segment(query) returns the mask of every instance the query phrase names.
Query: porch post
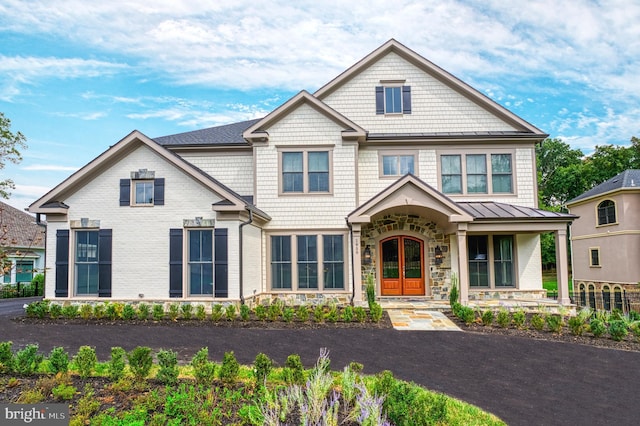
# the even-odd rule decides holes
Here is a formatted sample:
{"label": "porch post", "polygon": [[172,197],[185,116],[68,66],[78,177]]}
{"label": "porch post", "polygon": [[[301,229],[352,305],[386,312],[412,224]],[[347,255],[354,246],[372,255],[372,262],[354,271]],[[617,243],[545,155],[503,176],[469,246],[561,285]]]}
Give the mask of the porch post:
{"label": "porch post", "polygon": [[458,282],[460,299],[460,303],[464,305],[468,304],[469,275],[468,272],[468,258],[467,235],[467,223],[458,225],[457,235],[458,255],[458,267],[459,273]]}
{"label": "porch post", "polygon": [[362,287],[361,244],[361,224],[352,224],[352,246],[353,260],[352,264],[353,284],[355,287],[353,291],[354,298],[354,302],[359,302],[363,300],[362,295]]}
{"label": "porch post", "polygon": [[558,288],[558,303],[561,305],[568,305],[571,303],[569,295],[568,276],[568,265],[567,242],[567,230],[565,229],[555,230],[556,258],[556,265]]}

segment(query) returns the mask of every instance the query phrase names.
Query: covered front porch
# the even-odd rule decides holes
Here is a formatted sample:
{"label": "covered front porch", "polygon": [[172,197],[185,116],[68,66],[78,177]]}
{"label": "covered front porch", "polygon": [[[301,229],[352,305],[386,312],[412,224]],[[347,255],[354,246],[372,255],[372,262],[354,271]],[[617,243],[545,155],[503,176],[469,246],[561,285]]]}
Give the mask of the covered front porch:
{"label": "covered front porch", "polygon": [[352,229],[352,245],[355,269],[360,265],[360,274],[354,273],[355,301],[362,301],[367,281],[373,281],[377,295],[382,301],[386,298],[405,299],[417,298],[427,301],[448,303],[449,294],[453,285],[458,285],[461,304],[473,304],[491,302],[544,303],[546,293],[542,287],[542,275],[540,255],[540,233],[554,232],[556,239],[556,253],[559,295],[557,303],[564,305],[570,304],[568,289],[567,225],[573,218],[569,215],[495,202],[455,202],[413,175],[406,175],[351,213],[347,219]]}

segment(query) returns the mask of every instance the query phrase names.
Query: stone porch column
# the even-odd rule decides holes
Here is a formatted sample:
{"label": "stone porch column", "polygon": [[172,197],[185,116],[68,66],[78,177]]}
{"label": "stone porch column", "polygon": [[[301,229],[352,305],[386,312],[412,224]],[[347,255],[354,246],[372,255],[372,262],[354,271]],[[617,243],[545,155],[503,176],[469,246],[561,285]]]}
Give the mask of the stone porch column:
{"label": "stone porch column", "polygon": [[468,258],[467,235],[467,223],[458,225],[457,235],[458,255],[458,271],[459,269],[458,283],[460,299],[460,303],[464,305],[468,304],[469,277],[468,268]]}
{"label": "stone porch column", "polygon": [[353,256],[352,263],[353,285],[355,286],[353,294],[354,296],[354,303],[360,302],[363,300],[362,291],[362,281],[361,246],[361,224],[352,224],[352,252]]}
{"label": "stone porch column", "polygon": [[571,303],[569,295],[568,274],[568,264],[567,241],[567,229],[555,230],[556,260],[556,265],[558,288],[558,303],[561,305],[568,305]]}

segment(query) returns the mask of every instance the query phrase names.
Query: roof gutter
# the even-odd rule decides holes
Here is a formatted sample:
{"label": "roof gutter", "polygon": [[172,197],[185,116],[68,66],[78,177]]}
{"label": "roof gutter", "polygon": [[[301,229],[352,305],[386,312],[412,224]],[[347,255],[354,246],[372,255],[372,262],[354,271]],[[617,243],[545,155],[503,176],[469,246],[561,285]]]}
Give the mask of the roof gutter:
{"label": "roof gutter", "polygon": [[249,215],[249,219],[239,225],[239,286],[240,300],[242,305],[246,304],[245,303],[243,291],[243,227],[252,223],[253,223],[253,211],[251,208],[247,208]]}

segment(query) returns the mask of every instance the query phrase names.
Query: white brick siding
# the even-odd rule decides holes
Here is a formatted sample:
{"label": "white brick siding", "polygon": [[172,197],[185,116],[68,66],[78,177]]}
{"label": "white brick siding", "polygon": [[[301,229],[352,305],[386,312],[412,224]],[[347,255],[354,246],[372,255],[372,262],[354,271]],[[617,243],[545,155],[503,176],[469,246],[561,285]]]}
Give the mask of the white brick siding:
{"label": "white brick siding", "polygon": [[263,274],[262,261],[263,256],[262,241],[262,233],[260,228],[252,225],[248,225],[243,228],[243,292],[246,299],[262,292],[262,278]]}
{"label": "white brick siding", "polygon": [[[169,228],[183,228],[183,219],[203,218],[216,219],[215,213],[210,205],[222,199],[143,145],[88,182],[77,191],[61,201],[69,205],[68,220],[80,220],[82,218],[100,221],[100,228],[113,230],[113,249],[112,249],[112,299],[144,300],[144,299],[167,299],[169,294]],[[119,207],[119,180],[130,177],[130,172],[145,168],[155,172],[156,178],[165,178],[165,205],[152,207]],[[237,294],[238,267],[235,261],[238,258],[238,221],[221,221],[216,223],[218,227],[229,227],[229,295]],[[48,222],[47,247],[49,247],[47,265],[51,268],[55,265],[56,229],[69,229],[69,222]],[[47,297],[54,297],[55,273],[47,274]],[[69,268],[70,281],[73,282],[73,263],[71,258]],[[73,238],[70,238],[70,246],[73,252]],[[139,299],[139,294],[144,294],[144,299]]]}
{"label": "white brick siding", "polygon": [[[323,101],[372,133],[450,132],[481,131],[509,131],[515,129],[486,110],[394,53],[390,53],[363,71],[327,97]],[[411,114],[388,116],[376,114],[375,87],[382,85],[380,80],[405,80],[404,85],[411,86],[412,109]]]}
{"label": "white brick siding", "polygon": [[253,157],[251,152],[235,154],[227,153],[211,153],[207,154],[199,153],[185,153],[179,152],[180,156],[205,172],[240,195],[253,195],[254,184],[253,179],[254,174],[253,167]]}

